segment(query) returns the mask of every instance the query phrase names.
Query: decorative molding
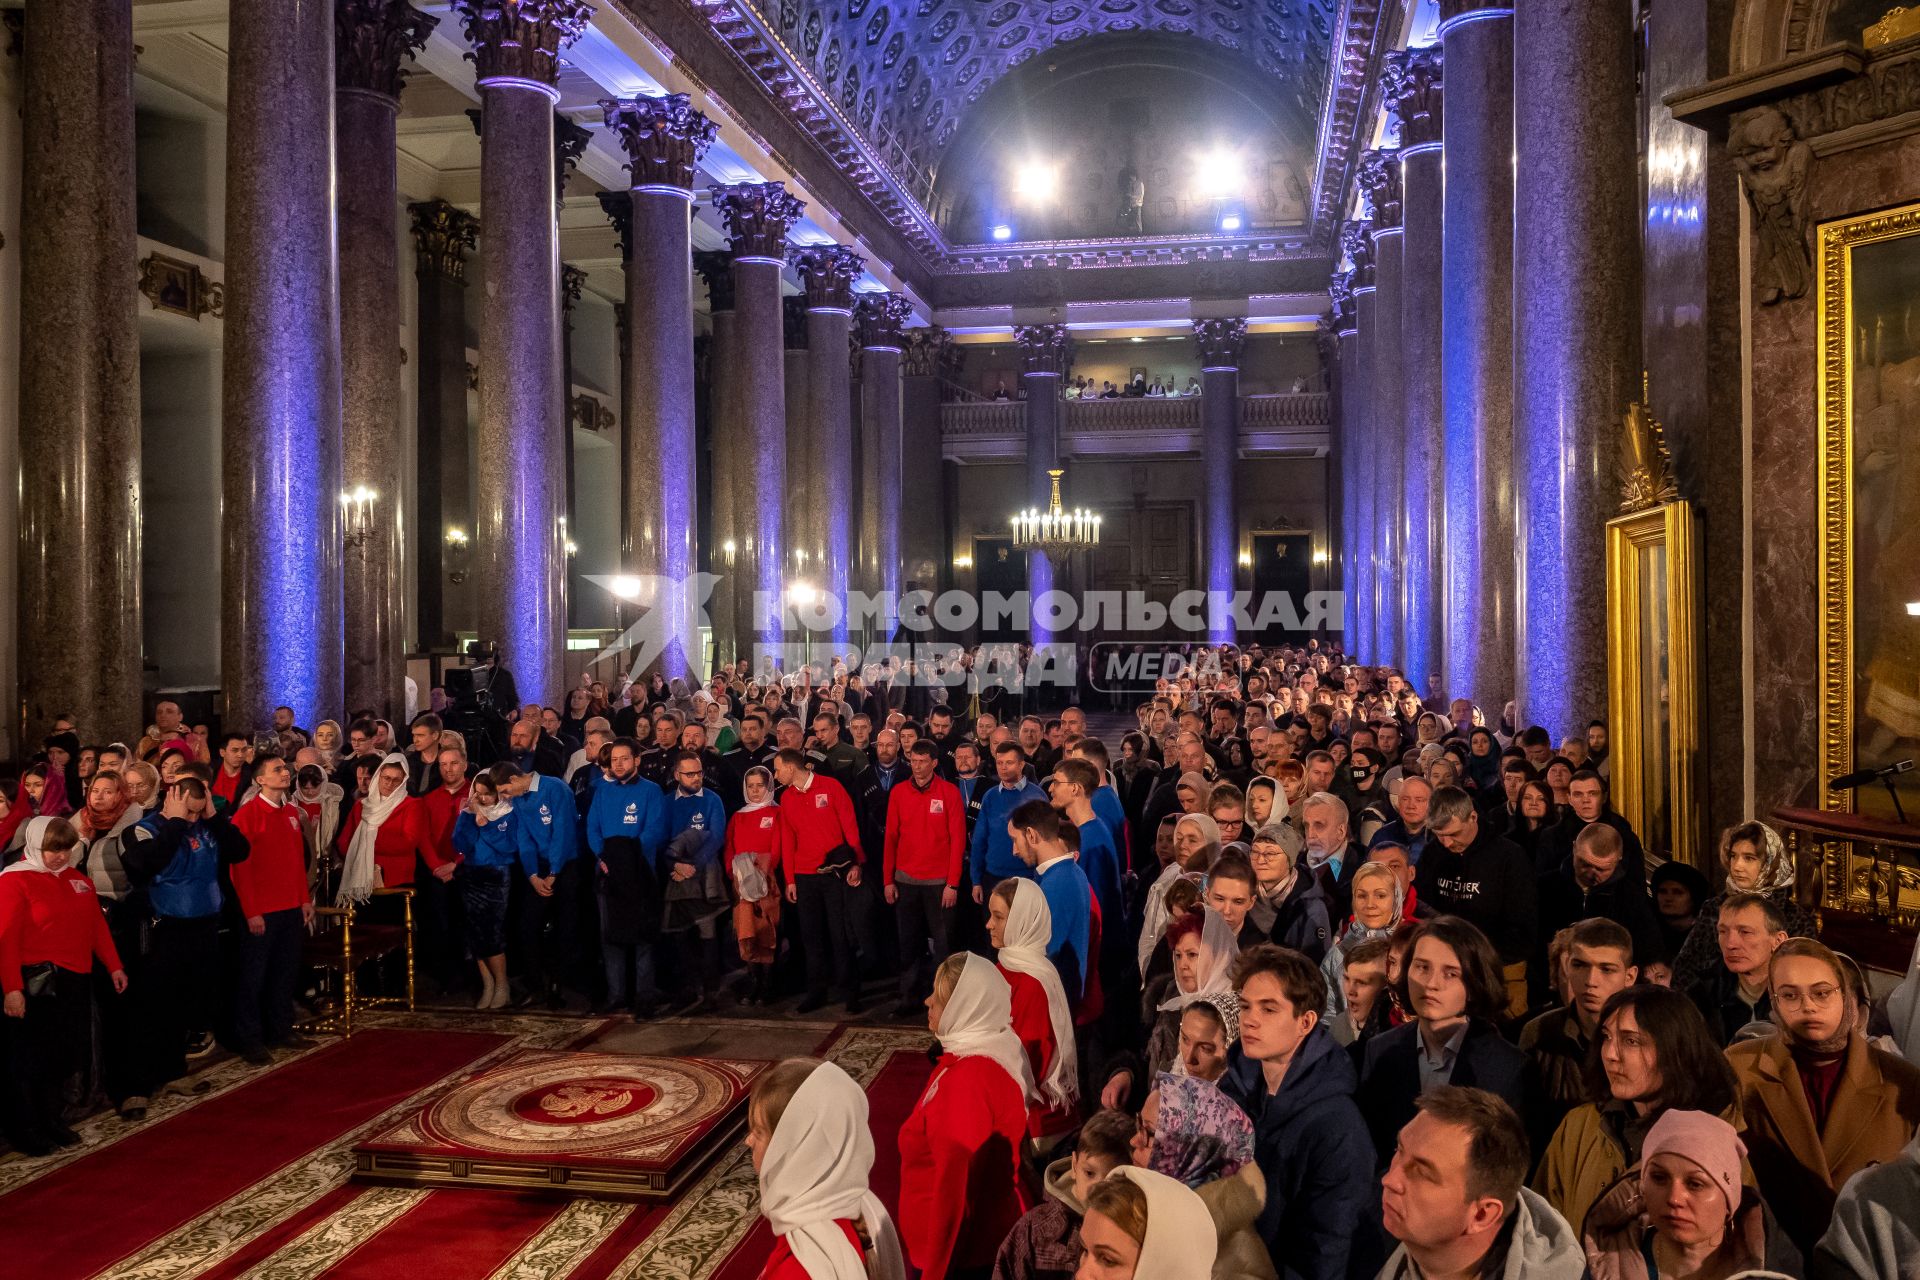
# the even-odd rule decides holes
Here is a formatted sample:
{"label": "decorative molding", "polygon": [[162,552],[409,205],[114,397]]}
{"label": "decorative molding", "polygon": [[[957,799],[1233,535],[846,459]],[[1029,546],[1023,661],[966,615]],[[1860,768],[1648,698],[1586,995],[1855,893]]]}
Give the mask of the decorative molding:
{"label": "decorative molding", "polygon": [[465,56],[475,63],[479,84],[495,79],[514,80],[556,87],[561,50],[580,36],[594,13],[589,0],[453,0],[471,48]]}
{"label": "decorative molding", "polygon": [[708,291],[710,311],[731,312],[736,304],[732,269],[733,255],[725,251],[695,251],[692,255],[693,270],[700,276]]}
{"label": "decorative molding", "polygon": [[1073,353],[1072,333],[1062,324],[1014,326],[1014,339],[1022,357],[1024,373],[1050,373],[1064,375],[1071,369]]}
{"label": "decorative molding", "polygon": [[717,135],[717,124],[690,106],[690,97],[684,93],[661,96],[642,95],[623,99],[607,98],[599,100],[607,125],[617,136],[628,158],[627,167],[634,187],[670,186],[692,192],[695,168]]}
{"label": "decorative molding", "polygon": [[1200,351],[1202,368],[1238,367],[1246,338],[1247,322],[1244,317],[1199,319],[1193,322],[1194,334]]}
{"label": "decorative molding", "polygon": [[397,101],[405,84],[400,67],[422,49],[440,19],[416,9],[404,0],[335,0],[335,40],[336,88],[377,93]]}
{"label": "decorative molding", "polygon": [[1317,242],[1326,247],[1335,243],[1339,219],[1348,202],[1349,185],[1357,159],[1354,151],[1364,145],[1364,132],[1371,128],[1375,116],[1370,107],[1377,99],[1372,71],[1396,37],[1401,6],[1382,0],[1346,0],[1340,7],[1343,19],[1334,36],[1334,56],[1330,66],[1330,83],[1318,138],[1312,228]]}
{"label": "decorative molding", "polygon": [[937,325],[907,330],[903,335],[902,373],[906,378],[951,376],[964,360],[964,349],[954,342],[951,333]]}
{"label": "decorative molding", "polygon": [[1394,117],[1401,149],[1439,144],[1443,137],[1443,49],[1439,44],[1419,49],[1400,50],[1387,55],[1383,65],[1383,93],[1388,111]]}
{"label": "decorative molding", "polygon": [[1370,224],[1362,219],[1347,222],[1341,232],[1341,250],[1352,267],[1352,287],[1356,292],[1374,286],[1374,266],[1371,229]]}
{"label": "decorative molding", "polygon": [[783,348],[788,351],[802,351],[808,348],[807,322],[808,300],[804,294],[782,296]]}
{"label": "decorative molding", "polygon": [[474,362],[466,362],[465,367],[467,387],[469,391],[477,391],[479,386],[479,365]]}
{"label": "decorative molding", "polygon": [[555,159],[554,179],[557,204],[563,205],[567,186],[592,137],[591,131],[556,111],[554,118],[554,137]]}
{"label": "decorative molding", "polygon": [[591,394],[582,393],[574,395],[570,402],[571,425],[601,434],[612,433],[617,425],[617,417],[604,402]]}
{"label": "decorative molding", "polygon": [[1680,497],[1672,469],[1672,462],[1662,425],[1651,411],[1647,374],[1643,372],[1642,396],[1622,417],[1623,434],[1619,461],[1622,491],[1621,513],[1632,513],[1663,505]]}
{"label": "decorative molding", "polygon": [[1377,148],[1363,153],[1356,171],[1356,182],[1362,192],[1367,215],[1375,235],[1400,228],[1402,212],[1402,189],[1399,151],[1391,148]]}
{"label": "decorative molding", "polygon": [[757,257],[784,261],[786,256],[786,237],[792,225],[804,211],[806,204],[790,194],[782,182],[713,185],[710,190],[713,205],[721,217],[731,240],[731,249],[736,257]]}
{"label": "decorative molding", "polygon": [[836,245],[799,249],[792,254],[790,260],[800,275],[806,289],[806,303],[808,307],[851,310],[854,304],[852,285],[861,276],[865,266],[865,258],[850,248]]}
{"label": "decorative molding", "polygon": [[208,313],[218,319],[224,319],[224,284],[207,278],[197,265],[154,252],[139,261],[138,290],[147,299],[154,310],[176,314],[195,321]]}
{"label": "decorative molding", "polygon": [[623,263],[631,261],[631,249],[632,201],[630,192],[626,190],[597,192],[597,197],[605,214],[612,225]]}
{"label": "decorative molding", "polygon": [[860,294],[855,311],[855,326],[861,348],[903,348],[903,326],[912,313],[912,305],[906,297],[896,292]]}
{"label": "decorative molding", "polygon": [[1862,31],[1861,40],[1863,47],[1871,50],[1880,48],[1893,43],[1920,36],[1920,7],[1896,6],[1890,10],[1877,22]]}
{"label": "decorative molding", "polygon": [[472,214],[446,201],[437,199],[408,205],[419,268],[453,281],[464,283],[467,253],[476,247],[480,223]]}
{"label": "decorative molding", "polygon": [[1727,142],[1727,151],[1741,175],[1753,218],[1753,288],[1762,306],[1803,297],[1813,283],[1813,263],[1808,241],[1811,199],[1809,186],[1813,158],[1811,146],[1801,138],[1791,118],[1781,108],[1765,105],[1736,118]]}
{"label": "decorative molding", "polygon": [[562,262],[559,279],[563,313],[570,313],[581,300],[588,277],[588,272],[571,264]]}
{"label": "decorative molding", "polygon": [[1355,271],[1350,270],[1334,273],[1329,279],[1329,294],[1331,301],[1331,321],[1337,334],[1353,327],[1356,320],[1353,302],[1353,292],[1355,281]]}

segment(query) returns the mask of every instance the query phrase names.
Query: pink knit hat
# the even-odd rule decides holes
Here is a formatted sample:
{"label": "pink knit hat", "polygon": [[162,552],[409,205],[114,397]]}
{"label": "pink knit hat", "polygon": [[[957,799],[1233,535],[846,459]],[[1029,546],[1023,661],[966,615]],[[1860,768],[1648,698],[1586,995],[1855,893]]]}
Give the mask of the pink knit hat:
{"label": "pink knit hat", "polygon": [[1669,1110],[1657,1119],[1643,1142],[1642,1167],[1656,1155],[1671,1153],[1693,1162],[1711,1177],[1726,1197],[1730,1214],[1738,1209],[1741,1199],[1741,1163],[1747,1151],[1733,1127],[1720,1117],[1699,1111]]}

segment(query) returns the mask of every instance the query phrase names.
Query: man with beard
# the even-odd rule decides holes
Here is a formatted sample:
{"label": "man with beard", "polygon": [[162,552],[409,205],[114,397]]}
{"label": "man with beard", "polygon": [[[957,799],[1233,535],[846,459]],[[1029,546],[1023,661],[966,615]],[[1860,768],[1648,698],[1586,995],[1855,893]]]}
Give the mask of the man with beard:
{"label": "man with beard", "polygon": [[1740,1088],[1736,1103],[1745,1125],[1744,1137],[1752,1169],[1783,1229],[1803,1254],[1809,1254],[1831,1221],[1837,1190],[1858,1171],[1897,1158],[1920,1126],[1920,1068],[1869,1045],[1859,1027],[1854,992],[1838,956],[1816,940],[1792,937],[1773,951],[1769,982],[1778,1030],[1773,1036],[1736,1045],[1727,1052]]}
{"label": "man with beard", "polygon": [[737,810],[744,802],[743,787],[746,773],[754,767],[768,767],[776,748],[767,741],[768,721],[764,710],[754,709],[748,711],[739,722],[738,739],[734,747],[721,756],[721,767],[716,779],[721,783],[723,797],[730,812]]}
{"label": "man with beard", "polygon": [[661,917],[658,861],[668,836],[668,812],[662,789],[638,773],[639,745],[631,738],[616,738],[608,749],[608,777],[593,788],[586,824],[586,841],[597,862],[594,879],[606,989],[602,1012],[633,1006],[638,1021],[650,1015],[658,1002],[653,947]]}

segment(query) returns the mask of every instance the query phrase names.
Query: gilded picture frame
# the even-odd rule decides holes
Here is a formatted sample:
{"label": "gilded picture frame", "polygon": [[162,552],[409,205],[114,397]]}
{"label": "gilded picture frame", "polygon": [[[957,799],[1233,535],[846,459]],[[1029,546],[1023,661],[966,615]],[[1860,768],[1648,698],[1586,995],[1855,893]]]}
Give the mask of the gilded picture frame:
{"label": "gilded picture frame", "polygon": [[[1920,389],[1920,341],[1911,300],[1920,293],[1920,203],[1820,224],[1817,233],[1819,348],[1817,399],[1819,455],[1818,663],[1820,736],[1816,804],[1824,809],[1894,820],[1892,801],[1882,786],[1832,792],[1827,784],[1846,773],[1920,755],[1920,561],[1920,413],[1912,392]],[[1826,906],[1862,911],[1870,905],[1859,866],[1838,865],[1848,846],[1833,844],[1822,850]],[[1920,822],[1920,773],[1897,780],[1909,821]],[[1903,868],[1898,901],[1902,907],[1920,896],[1920,877]]]}
{"label": "gilded picture frame", "polygon": [[1609,721],[1613,746],[1609,782],[1613,805],[1641,835],[1648,851],[1707,870],[1698,794],[1700,726],[1700,581],[1698,514],[1690,503],[1676,500],[1646,507],[1610,520],[1606,530],[1609,669]]}

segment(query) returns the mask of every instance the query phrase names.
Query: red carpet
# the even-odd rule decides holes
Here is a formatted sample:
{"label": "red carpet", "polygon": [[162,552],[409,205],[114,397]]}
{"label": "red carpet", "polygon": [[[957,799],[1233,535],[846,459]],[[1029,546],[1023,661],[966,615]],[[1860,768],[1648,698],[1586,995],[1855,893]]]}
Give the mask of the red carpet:
{"label": "red carpet", "polygon": [[[900,1171],[897,1134],[918,1101],[932,1073],[932,1065],[923,1051],[901,1051],[894,1053],[869,1087],[869,1126],[875,1140],[876,1158],[870,1185],[890,1213],[898,1212]],[[772,1235],[763,1218],[715,1273],[712,1280],[756,1280],[774,1244]]]}
{"label": "red carpet", "polygon": [[415,1276],[446,1280],[489,1276],[566,1207],[564,1198],[497,1191],[445,1190],[432,1193],[354,1252],[323,1273],[325,1280],[391,1280],[395,1277]]}
{"label": "red carpet", "polygon": [[[323,1147],[506,1042],[506,1035],[446,1031],[371,1029],[296,1061],[0,1196],[0,1254],[8,1274],[44,1280],[80,1280],[101,1271],[285,1166]],[[87,1213],[75,1229],[74,1207],[83,1204],[112,1207],[107,1211]],[[49,1224],[65,1222],[69,1228],[50,1231]]]}

